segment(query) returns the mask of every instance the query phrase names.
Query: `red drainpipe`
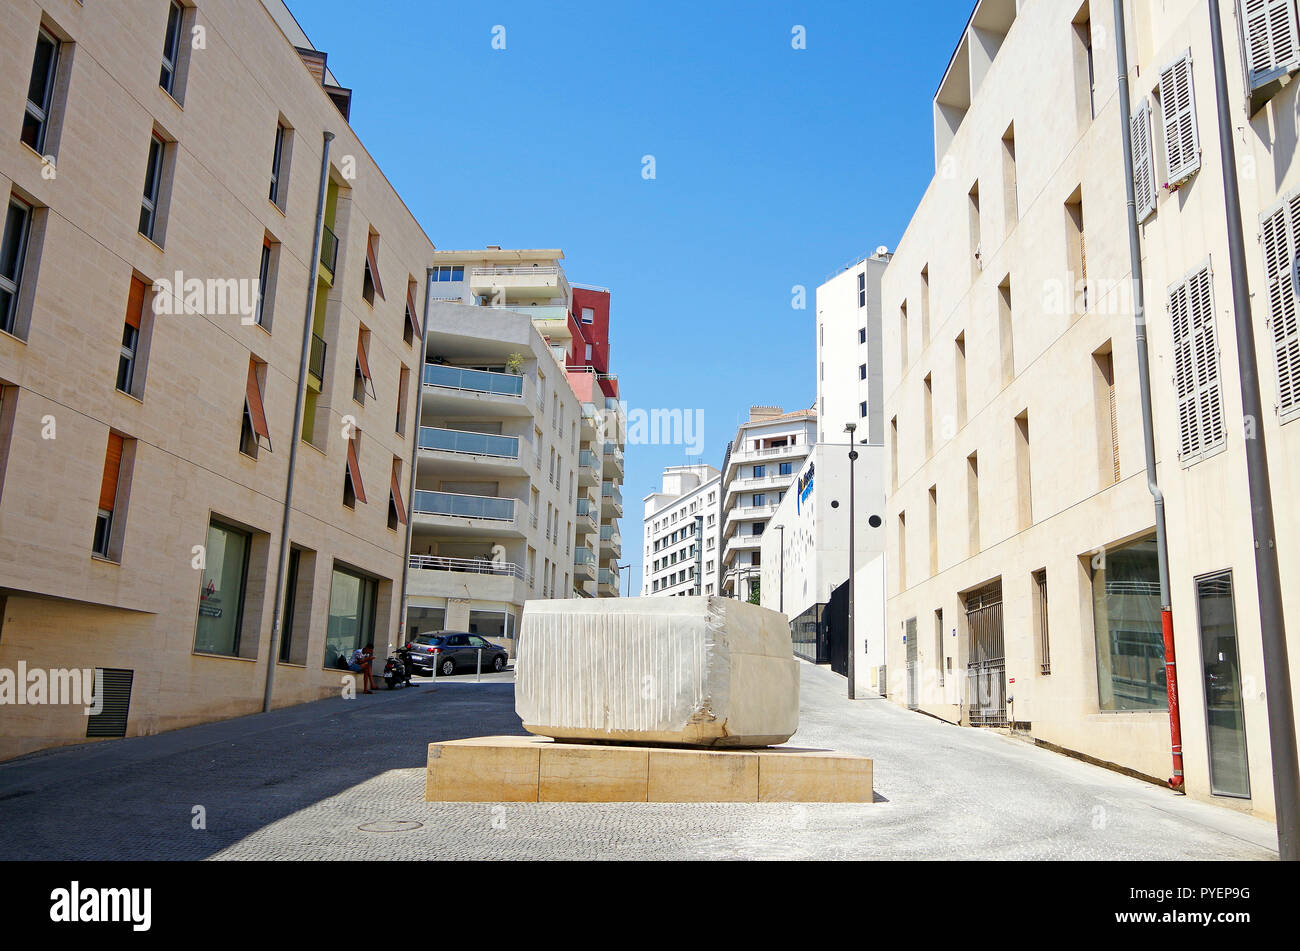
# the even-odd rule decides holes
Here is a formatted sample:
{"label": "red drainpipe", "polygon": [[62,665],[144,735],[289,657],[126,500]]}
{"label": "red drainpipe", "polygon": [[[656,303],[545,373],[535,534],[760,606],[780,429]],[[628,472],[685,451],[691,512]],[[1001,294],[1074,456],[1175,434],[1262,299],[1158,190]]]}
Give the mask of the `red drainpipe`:
{"label": "red drainpipe", "polygon": [[1169,607],[1163,607],[1161,613],[1170,726],[1173,767],[1173,775],[1169,780],[1170,788],[1183,792],[1183,760],[1173,628],[1172,612]]}

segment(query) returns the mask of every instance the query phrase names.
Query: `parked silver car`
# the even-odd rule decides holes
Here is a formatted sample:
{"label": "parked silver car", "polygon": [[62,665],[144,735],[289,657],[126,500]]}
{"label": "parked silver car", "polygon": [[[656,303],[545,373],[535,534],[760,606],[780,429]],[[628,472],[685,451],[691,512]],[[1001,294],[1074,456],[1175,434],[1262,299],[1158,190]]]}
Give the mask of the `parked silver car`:
{"label": "parked silver car", "polygon": [[500,672],[508,665],[508,650],[488,641],[482,636],[465,632],[439,631],[417,635],[408,646],[408,655],[416,672],[425,675],[431,674],[436,670],[439,675],[448,676],[460,670],[476,670],[479,663],[478,655],[481,650],[481,669]]}

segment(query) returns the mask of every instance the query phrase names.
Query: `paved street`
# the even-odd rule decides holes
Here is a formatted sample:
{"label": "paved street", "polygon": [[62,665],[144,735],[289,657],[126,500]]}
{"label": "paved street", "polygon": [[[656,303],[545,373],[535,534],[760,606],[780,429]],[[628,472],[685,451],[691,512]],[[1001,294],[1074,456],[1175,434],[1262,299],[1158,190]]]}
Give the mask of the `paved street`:
{"label": "paved street", "polygon": [[[0,766],[0,859],[635,859],[760,858],[895,859],[1275,859],[1275,834],[1271,824],[1179,797],[1154,786],[1061,756],[998,733],[953,727],[878,699],[849,702],[843,698],[844,681],[826,669],[804,665],[801,728],[792,745],[833,748],[875,758],[875,805],[710,804],[424,804],[423,767],[429,740],[523,732],[513,710],[512,674],[486,676],[478,685],[471,674],[347,701],[338,699],[166,734],[43,753]],[[192,829],[195,806],[202,806],[206,829]]]}

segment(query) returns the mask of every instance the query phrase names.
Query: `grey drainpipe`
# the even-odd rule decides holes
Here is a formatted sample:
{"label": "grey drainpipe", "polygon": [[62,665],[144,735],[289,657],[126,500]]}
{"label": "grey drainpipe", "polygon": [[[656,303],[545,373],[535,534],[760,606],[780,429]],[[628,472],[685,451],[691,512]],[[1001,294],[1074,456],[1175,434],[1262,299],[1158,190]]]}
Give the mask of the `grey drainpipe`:
{"label": "grey drainpipe", "polygon": [[408,580],[414,521],[414,498],[419,450],[420,416],[424,370],[428,356],[429,322],[429,311],[431,295],[432,267],[426,267],[426,291],[422,319],[422,344],[419,358],[417,379],[415,387],[414,433],[412,443],[409,484],[407,502],[407,521],[401,582],[400,611],[397,647],[404,646],[407,641],[406,630],[409,607]]}
{"label": "grey drainpipe", "polygon": [[293,490],[296,471],[297,453],[305,407],[306,388],[315,303],[318,265],[321,248],[323,219],[328,185],[330,144],[336,136],[326,130],[323,134],[323,147],[317,208],[311,258],[309,262],[309,276],[293,429],[290,435],[290,451],[280,538],[280,548],[274,593],[273,618],[264,690],[263,713],[271,709],[274,675],[279,648],[283,598],[290,551],[289,534]]}
{"label": "grey drainpipe", "polygon": [[1169,704],[1173,774],[1170,780],[1170,787],[1183,793],[1183,763],[1175,661],[1173,649],[1171,601],[1164,497],[1158,483],[1154,436],[1142,265],[1134,180],[1130,94],[1128,75],[1125,8],[1124,0],[1114,0],[1114,8],[1123,158],[1124,163],[1135,324],[1144,443],[1148,487],[1154,501],[1162,625],[1165,647],[1166,681]]}

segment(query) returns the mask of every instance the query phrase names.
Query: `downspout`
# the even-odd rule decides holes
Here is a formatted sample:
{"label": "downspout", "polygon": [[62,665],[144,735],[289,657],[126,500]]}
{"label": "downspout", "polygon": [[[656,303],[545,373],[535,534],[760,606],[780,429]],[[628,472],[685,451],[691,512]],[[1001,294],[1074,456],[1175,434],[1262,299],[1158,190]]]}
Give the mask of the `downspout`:
{"label": "downspout", "polygon": [[311,258],[309,262],[309,274],[294,421],[290,441],[290,451],[280,538],[280,548],[274,593],[273,618],[264,690],[263,713],[271,709],[274,675],[279,647],[284,587],[290,552],[289,533],[291,509],[302,420],[305,408],[306,386],[309,363],[322,232],[329,173],[330,144],[335,137],[331,131],[324,131],[318,199]]}
{"label": "downspout", "polygon": [[1171,603],[1164,496],[1158,484],[1150,379],[1150,371],[1143,286],[1143,274],[1134,179],[1130,94],[1128,72],[1125,7],[1124,0],[1114,0],[1114,8],[1119,89],[1118,93],[1121,120],[1135,325],[1145,457],[1148,488],[1154,500],[1162,629],[1170,726],[1172,762],[1171,788],[1185,794],[1179,705]]}
{"label": "downspout", "polygon": [[413,416],[415,423],[412,442],[407,503],[407,519],[401,580],[400,611],[397,648],[407,644],[406,630],[409,605],[408,580],[414,524],[414,499],[419,451],[419,443],[424,370],[428,357],[429,313],[433,267],[426,267],[426,291],[421,324],[422,343],[414,392],[415,405]]}
{"label": "downspout", "polygon": [[1280,858],[1285,861],[1300,861],[1300,840],[1297,836],[1297,815],[1300,810],[1300,769],[1297,764],[1296,733],[1276,539],[1250,293],[1245,254],[1245,242],[1230,112],[1219,0],[1210,0],[1209,9],[1228,242],[1243,419],[1246,428],[1245,453],[1254,547],[1274,791],[1274,801]]}

